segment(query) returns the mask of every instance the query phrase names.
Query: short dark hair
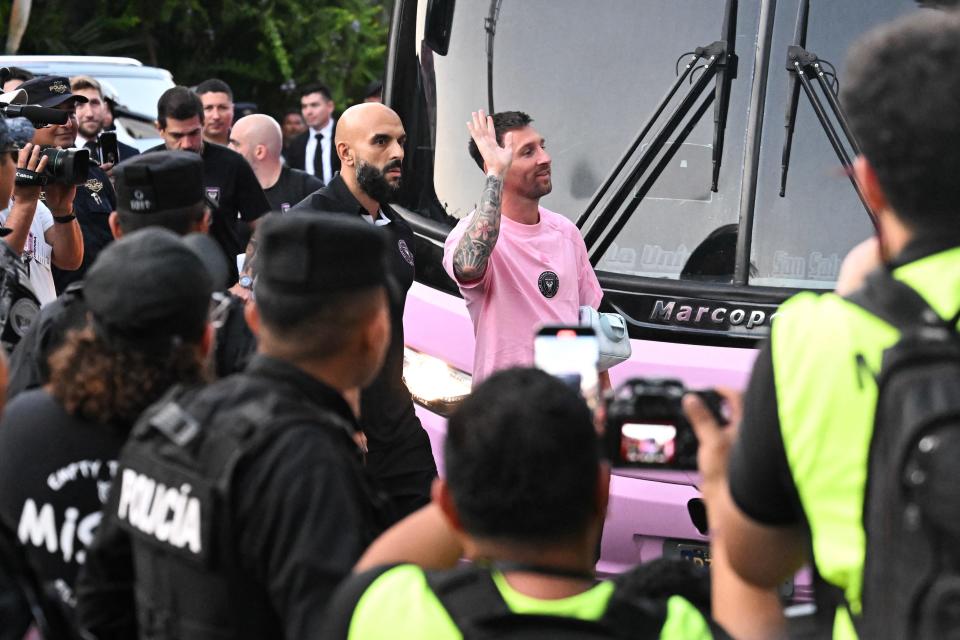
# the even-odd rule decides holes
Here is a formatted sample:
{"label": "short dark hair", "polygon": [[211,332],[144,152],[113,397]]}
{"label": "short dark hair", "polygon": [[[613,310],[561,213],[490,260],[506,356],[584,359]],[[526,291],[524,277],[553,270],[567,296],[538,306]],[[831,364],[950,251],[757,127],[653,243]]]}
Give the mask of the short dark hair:
{"label": "short dark hair", "polygon": [[197,94],[183,86],[176,86],[165,91],[158,100],[158,122],[161,128],[165,129],[167,125],[167,118],[172,118],[178,120],[187,120],[196,116],[202,124],[204,119],[203,105]]}
{"label": "short dark hair", "polygon": [[313,83],[309,83],[305,85],[300,89],[299,96],[301,97],[315,93],[319,93],[323,95],[325,99],[329,101],[332,100],[332,94],[328,86],[320,82],[315,82]]}
{"label": "short dark hair", "polygon": [[920,11],[871,31],[853,46],[848,57],[842,99],[852,130],[897,216],[912,230],[955,229],[960,216],[960,72],[960,12],[934,12]]}
{"label": "short dark hair", "polygon": [[598,439],[589,410],[580,396],[560,380],[537,369],[513,369],[496,373],[479,385],[450,418],[444,447],[448,485],[463,526],[471,535],[519,544],[537,544],[574,539],[584,533],[596,509],[597,483],[600,458]]}
{"label": "short dark hair", "polygon": [[12,66],[7,68],[9,74],[7,80],[19,80],[26,81],[34,78],[35,74],[21,67]]}
{"label": "short dark hair", "polygon": [[382,287],[369,287],[340,292],[301,296],[275,292],[268,287],[257,287],[255,291],[257,307],[263,324],[269,328],[278,341],[290,346],[289,358],[299,360],[322,360],[333,356],[343,351],[355,331],[363,325],[386,301],[386,296]]}
{"label": "short dark hair", "polygon": [[203,220],[207,207],[206,202],[200,202],[190,206],[149,213],[139,213],[125,212],[118,208],[117,213],[117,221],[123,233],[128,234],[140,229],[148,227],[159,227],[167,229],[179,235],[184,236],[194,230],[195,225]]}
{"label": "short dark hair", "polygon": [[302,119],[302,115],[301,111],[299,107],[292,107],[285,109],[282,115],[281,122],[289,115],[295,115]]}
{"label": "short dark hair", "polygon": [[197,85],[194,92],[199,96],[208,93],[216,92],[217,93],[226,93],[232,103],[234,99],[233,92],[228,84],[222,80],[216,78],[212,78],[204,81]]}
{"label": "short dark hair", "polygon": [[[531,124],[534,120],[527,114],[520,111],[507,111],[496,113],[492,116],[498,144],[503,144],[503,137],[506,132],[523,128]],[[471,137],[468,142],[468,151],[478,166],[482,171],[484,162],[481,154],[475,142]]]}

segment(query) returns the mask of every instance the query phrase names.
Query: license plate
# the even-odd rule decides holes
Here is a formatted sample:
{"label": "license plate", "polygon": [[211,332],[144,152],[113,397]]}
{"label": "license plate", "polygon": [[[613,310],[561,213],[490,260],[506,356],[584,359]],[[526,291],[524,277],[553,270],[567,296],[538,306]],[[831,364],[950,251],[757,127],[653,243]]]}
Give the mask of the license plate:
{"label": "license plate", "polygon": [[664,543],[664,555],[670,557],[676,557],[693,563],[699,566],[709,567],[711,562],[710,550],[708,545],[683,541],[669,540]]}

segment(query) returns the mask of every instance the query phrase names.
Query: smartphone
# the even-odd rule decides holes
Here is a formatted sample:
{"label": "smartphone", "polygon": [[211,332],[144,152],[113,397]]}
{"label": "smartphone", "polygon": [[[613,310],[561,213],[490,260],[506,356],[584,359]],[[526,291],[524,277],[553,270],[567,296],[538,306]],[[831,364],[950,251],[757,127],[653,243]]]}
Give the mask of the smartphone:
{"label": "smartphone", "polygon": [[119,152],[116,133],[112,131],[104,131],[99,134],[98,142],[100,153],[100,164],[104,164],[108,163],[115,164],[119,162]]}
{"label": "smartphone", "polygon": [[592,327],[572,326],[544,326],[537,333],[534,340],[534,363],[537,368],[557,377],[581,393],[592,412],[596,413],[600,400],[599,377],[597,367],[599,359],[599,343]]}

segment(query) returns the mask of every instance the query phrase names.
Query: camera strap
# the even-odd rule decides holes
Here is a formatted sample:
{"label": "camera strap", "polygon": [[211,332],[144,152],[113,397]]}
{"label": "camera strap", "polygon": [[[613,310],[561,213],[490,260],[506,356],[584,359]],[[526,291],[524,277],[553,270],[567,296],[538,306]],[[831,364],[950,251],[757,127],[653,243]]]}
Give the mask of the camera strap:
{"label": "camera strap", "polygon": [[15,184],[19,186],[44,186],[49,183],[49,179],[46,175],[23,168],[17,168],[15,180]]}

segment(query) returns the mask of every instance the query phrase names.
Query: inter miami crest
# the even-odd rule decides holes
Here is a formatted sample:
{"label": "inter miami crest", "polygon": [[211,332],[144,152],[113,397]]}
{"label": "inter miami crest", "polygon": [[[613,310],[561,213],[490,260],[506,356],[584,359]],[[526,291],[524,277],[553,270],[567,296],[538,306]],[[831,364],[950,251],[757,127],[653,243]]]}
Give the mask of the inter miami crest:
{"label": "inter miami crest", "polygon": [[219,206],[220,195],[221,191],[219,187],[205,187],[205,193],[207,198],[210,202],[216,206]]}
{"label": "inter miami crest", "polygon": [[557,274],[552,271],[545,271],[538,277],[538,287],[543,296],[547,298],[553,298],[559,289],[559,279]]}
{"label": "inter miami crest", "polygon": [[398,242],[398,248],[401,255],[407,263],[411,266],[415,266],[415,261],[414,256],[404,239],[400,239]]}

